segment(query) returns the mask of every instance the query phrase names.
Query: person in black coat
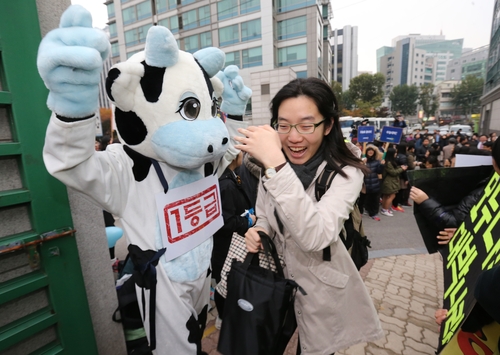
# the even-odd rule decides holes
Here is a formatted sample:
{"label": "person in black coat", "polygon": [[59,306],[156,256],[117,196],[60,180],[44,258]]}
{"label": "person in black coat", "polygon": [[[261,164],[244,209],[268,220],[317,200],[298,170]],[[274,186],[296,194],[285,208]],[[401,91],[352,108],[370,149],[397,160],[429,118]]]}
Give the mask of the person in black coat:
{"label": "person in black coat", "polygon": [[364,207],[368,213],[371,218],[380,222],[380,218],[378,216],[379,209],[380,187],[380,182],[378,175],[383,173],[384,166],[378,158],[378,149],[374,146],[369,145],[366,150],[366,158],[365,165],[370,169],[370,173],[366,174],[364,178],[365,189],[366,189],[364,201]]}
{"label": "person in black coat", "polygon": [[[243,189],[241,180],[234,170],[241,165],[243,155],[241,152],[236,159],[229,165],[219,179],[223,220],[224,224],[214,235],[213,239],[214,243],[211,260],[212,268],[212,276],[218,284],[221,279],[221,271],[228,253],[234,231],[243,237],[248,229],[255,224],[256,218],[254,213],[249,213],[253,207],[248,197]],[[214,298],[218,312],[221,319],[224,306],[224,298],[215,291]]]}

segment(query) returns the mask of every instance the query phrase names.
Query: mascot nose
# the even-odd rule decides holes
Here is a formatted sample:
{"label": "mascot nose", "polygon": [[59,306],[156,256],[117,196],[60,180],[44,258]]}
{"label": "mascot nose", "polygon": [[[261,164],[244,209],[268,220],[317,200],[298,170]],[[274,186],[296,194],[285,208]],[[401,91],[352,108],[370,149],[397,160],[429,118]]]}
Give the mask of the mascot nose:
{"label": "mascot nose", "polygon": [[213,147],[214,146],[210,145],[208,147],[208,152],[211,153],[213,152]]}
{"label": "mascot nose", "polygon": [[228,138],[223,138],[222,142],[222,146],[223,145],[227,144],[228,140]]}

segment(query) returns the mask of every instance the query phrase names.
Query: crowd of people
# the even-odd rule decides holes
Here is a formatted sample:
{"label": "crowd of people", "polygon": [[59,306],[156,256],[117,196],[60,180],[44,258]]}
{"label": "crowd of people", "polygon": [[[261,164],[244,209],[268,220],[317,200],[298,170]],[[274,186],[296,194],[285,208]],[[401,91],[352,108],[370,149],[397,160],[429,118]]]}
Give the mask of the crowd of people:
{"label": "crowd of people", "polygon": [[[389,217],[394,216],[394,212],[405,212],[404,207],[412,206],[409,200],[410,189],[407,176],[407,171],[418,169],[429,169],[441,167],[449,168],[455,166],[457,154],[491,156],[493,144],[497,137],[496,132],[489,135],[480,135],[475,133],[470,137],[460,131],[442,134],[437,130],[431,132],[427,129],[417,129],[407,134],[403,135],[399,144],[390,144],[377,141],[366,144],[362,144],[357,141],[357,136],[351,139],[363,153],[362,160],[369,169],[369,173],[365,176],[363,186],[358,203],[361,212],[368,215],[376,221],[381,221],[379,214]],[[394,122],[394,127],[407,128],[403,116],[397,116]]]}

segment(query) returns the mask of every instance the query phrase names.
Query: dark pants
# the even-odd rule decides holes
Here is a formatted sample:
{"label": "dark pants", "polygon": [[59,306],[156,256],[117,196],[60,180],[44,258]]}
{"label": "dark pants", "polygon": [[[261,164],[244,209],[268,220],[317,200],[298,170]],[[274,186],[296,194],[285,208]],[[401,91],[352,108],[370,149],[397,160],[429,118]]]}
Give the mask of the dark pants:
{"label": "dark pants", "polygon": [[364,204],[367,211],[370,217],[376,216],[378,214],[379,210],[379,204],[380,194],[379,192],[376,192],[372,193],[366,193],[365,195]]}
{"label": "dark pants", "polygon": [[363,214],[365,206],[366,194],[361,192],[357,202],[360,213]]}

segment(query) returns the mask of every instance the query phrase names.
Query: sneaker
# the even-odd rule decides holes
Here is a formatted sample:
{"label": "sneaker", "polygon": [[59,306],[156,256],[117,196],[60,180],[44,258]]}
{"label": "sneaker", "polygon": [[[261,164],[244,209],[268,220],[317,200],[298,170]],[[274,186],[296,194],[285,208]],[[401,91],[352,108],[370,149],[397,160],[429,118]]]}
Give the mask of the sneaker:
{"label": "sneaker", "polygon": [[389,210],[381,209],[380,213],[383,215],[391,217],[393,216],[393,213]]}
{"label": "sneaker", "polygon": [[222,320],[218,315],[215,321],[215,328],[219,330],[221,329]]}
{"label": "sneaker", "polygon": [[397,207],[392,206],[391,209],[393,211],[405,212],[403,208],[401,206],[397,206]]}
{"label": "sneaker", "polygon": [[375,215],[376,216],[371,216],[372,219],[376,221],[381,221],[381,219],[379,217]]}

